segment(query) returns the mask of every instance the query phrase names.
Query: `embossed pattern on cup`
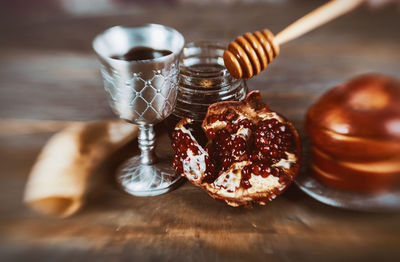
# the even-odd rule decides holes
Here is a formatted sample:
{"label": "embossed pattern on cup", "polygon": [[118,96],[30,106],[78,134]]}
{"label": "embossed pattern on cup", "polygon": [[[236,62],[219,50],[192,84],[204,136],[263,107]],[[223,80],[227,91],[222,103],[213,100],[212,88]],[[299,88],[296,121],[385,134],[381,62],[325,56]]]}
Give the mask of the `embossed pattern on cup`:
{"label": "embossed pattern on cup", "polygon": [[136,123],[153,123],[158,122],[166,118],[173,110],[175,106],[178,86],[178,74],[179,72],[177,62],[171,64],[160,69],[155,69],[151,70],[152,74],[139,72],[133,72],[126,77],[121,76],[117,70],[107,70],[106,66],[102,66],[101,71],[104,82],[104,87],[109,95],[110,106],[120,118]]}

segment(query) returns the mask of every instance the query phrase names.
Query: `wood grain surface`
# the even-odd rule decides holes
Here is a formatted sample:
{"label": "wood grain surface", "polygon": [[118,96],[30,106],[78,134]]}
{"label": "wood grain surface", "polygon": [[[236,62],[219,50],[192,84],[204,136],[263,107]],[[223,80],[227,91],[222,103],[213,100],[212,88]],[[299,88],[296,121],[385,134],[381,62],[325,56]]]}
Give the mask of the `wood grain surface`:
{"label": "wood grain surface", "polygon": [[[0,5],[0,168],[0,261],[400,261],[400,213],[368,213],[343,210],[323,205],[312,199],[293,186],[279,198],[264,206],[251,209],[233,208],[212,199],[200,189],[188,183],[168,194],[145,198],[132,197],[120,191],[113,182],[113,171],[118,164],[133,151],[135,142],[112,158],[95,173],[102,185],[93,189],[86,207],[74,217],[61,220],[40,216],[27,209],[21,202],[26,177],[40,150],[52,133],[65,126],[64,121],[96,120],[114,117],[108,106],[96,58],[91,49],[91,41],[96,34],[111,26],[119,24],[130,25],[149,22],[165,24],[180,30],[188,41],[209,39],[229,42],[239,34],[268,27],[275,33],[294,20],[317,6],[319,1],[285,1],[281,3],[219,4],[182,4],[175,2],[129,5],[124,1],[110,9],[76,13],[66,12],[53,1],[40,1],[41,4],[28,4],[29,1],[3,1]],[[327,89],[356,75],[369,72],[379,72],[400,78],[400,12],[391,6],[377,10],[362,8],[307,35],[284,46],[280,55],[267,70],[248,82],[250,89],[259,89],[270,107],[292,120],[304,139],[303,121],[307,108]]]}

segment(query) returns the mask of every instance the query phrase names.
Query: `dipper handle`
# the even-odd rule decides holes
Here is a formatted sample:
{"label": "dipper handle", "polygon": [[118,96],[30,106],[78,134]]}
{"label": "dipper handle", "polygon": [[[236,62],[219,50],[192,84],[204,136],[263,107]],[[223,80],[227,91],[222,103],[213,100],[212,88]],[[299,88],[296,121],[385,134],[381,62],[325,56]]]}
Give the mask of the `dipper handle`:
{"label": "dipper handle", "polygon": [[334,19],[347,13],[353,10],[366,0],[333,0],[335,1],[330,1],[307,14],[288,26],[283,30],[276,35],[275,40],[279,45],[281,45],[299,37],[314,29],[327,23]]}

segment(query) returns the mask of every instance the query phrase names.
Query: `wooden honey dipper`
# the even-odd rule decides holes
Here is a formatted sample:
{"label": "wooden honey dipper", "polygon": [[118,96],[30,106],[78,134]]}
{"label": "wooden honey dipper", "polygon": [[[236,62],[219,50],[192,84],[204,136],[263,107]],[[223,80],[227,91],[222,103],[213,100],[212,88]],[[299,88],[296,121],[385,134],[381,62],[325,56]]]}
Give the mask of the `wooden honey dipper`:
{"label": "wooden honey dipper", "polygon": [[232,42],[228,46],[223,55],[225,65],[233,77],[238,78],[249,79],[255,75],[259,74],[263,70],[280,54],[280,45],[284,44],[332,20],[354,9],[366,0],[332,0],[299,19],[287,27],[275,36],[267,29],[251,33],[247,33],[238,37]]}

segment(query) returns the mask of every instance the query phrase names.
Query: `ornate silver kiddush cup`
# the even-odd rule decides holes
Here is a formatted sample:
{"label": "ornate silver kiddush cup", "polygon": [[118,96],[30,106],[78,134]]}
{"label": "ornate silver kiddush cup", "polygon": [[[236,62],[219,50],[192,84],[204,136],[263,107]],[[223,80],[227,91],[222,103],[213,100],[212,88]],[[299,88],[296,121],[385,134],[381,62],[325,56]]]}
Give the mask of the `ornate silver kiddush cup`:
{"label": "ornate silver kiddush cup", "polygon": [[[93,47],[101,62],[101,71],[104,81],[104,86],[109,98],[110,105],[114,112],[121,118],[132,123],[139,125],[139,131],[138,142],[141,154],[126,161],[118,171],[117,178],[123,189],[132,195],[141,196],[152,196],[161,194],[172,190],[180,178],[171,167],[170,161],[159,159],[155,156],[154,151],[156,138],[153,126],[171,114],[175,106],[178,86],[179,57],[184,45],[184,37],[174,29],[161,25],[149,24],[144,26],[132,27],[112,27],[96,37],[93,42]],[[116,55],[125,55],[132,47],[148,47],[158,50],[168,50],[173,53],[155,59],[128,61],[111,58]]]}

